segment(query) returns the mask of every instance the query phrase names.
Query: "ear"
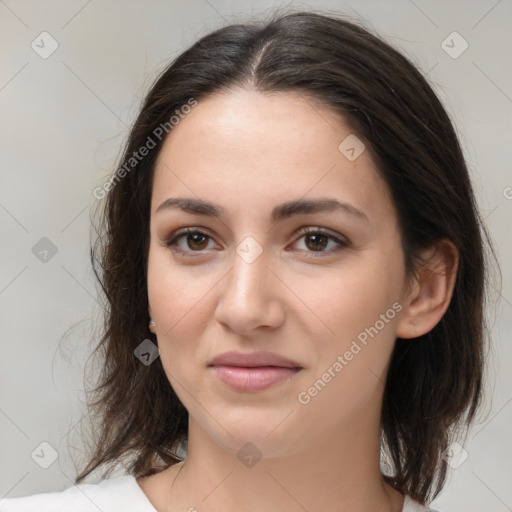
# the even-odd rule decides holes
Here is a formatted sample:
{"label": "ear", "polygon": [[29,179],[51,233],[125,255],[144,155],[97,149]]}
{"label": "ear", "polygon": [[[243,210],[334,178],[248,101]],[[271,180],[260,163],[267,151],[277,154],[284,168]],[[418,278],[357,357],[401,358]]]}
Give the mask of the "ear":
{"label": "ear", "polygon": [[452,242],[446,239],[442,239],[433,247],[425,251],[422,255],[423,262],[417,270],[415,275],[410,284],[409,291],[404,304],[404,309],[397,326],[397,337],[404,338],[414,338],[430,332],[438,323],[448,308],[452,297],[456,279],[459,256],[458,250]]}
{"label": "ear", "polygon": [[151,306],[148,305],[148,312],[150,321],[148,326],[150,331],[151,332],[155,334],[155,325],[153,321],[152,320]]}

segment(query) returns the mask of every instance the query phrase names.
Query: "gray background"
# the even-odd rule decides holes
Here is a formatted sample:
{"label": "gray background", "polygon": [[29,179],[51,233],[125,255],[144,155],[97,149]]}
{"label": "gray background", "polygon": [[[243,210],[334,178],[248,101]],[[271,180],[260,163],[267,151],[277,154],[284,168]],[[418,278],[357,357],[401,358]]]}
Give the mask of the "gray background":
{"label": "gray background", "polygon": [[[503,274],[503,289],[494,299],[490,320],[493,326],[485,404],[464,445],[469,458],[453,472],[444,491],[432,505],[444,512],[499,512],[512,510],[512,447],[511,324],[512,312],[510,219],[512,214],[512,179],[510,159],[512,89],[511,84],[511,0],[433,1],[429,0],[297,2],[201,0],[173,1],[28,1],[0,0],[0,155],[0,213],[2,261],[0,275],[1,354],[0,361],[0,497],[10,497],[68,488],[75,474],[73,461],[79,461],[84,447],[76,424],[84,410],[84,367],[95,339],[100,307],[88,257],[91,209],[97,204],[92,189],[102,185],[112,169],[143,96],[154,77],[180,51],[209,30],[280,7],[336,10],[364,20],[395,46],[400,48],[427,74],[454,119],[471,168],[478,200],[496,244]],[[456,30],[470,46],[455,59],[444,51],[442,42]],[[40,56],[51,49],[51,39],[39,35],[46,30],[59,46],[47,59]],[[463,40],[448,38],[452,53],[462,50]],[[52,450],[41,442],[49,443],[60,455],[46,470],[42,466],[52,462]],[[58,251],[53,252],[45,236]],[[98,481],[98,473],[87,481]]]}

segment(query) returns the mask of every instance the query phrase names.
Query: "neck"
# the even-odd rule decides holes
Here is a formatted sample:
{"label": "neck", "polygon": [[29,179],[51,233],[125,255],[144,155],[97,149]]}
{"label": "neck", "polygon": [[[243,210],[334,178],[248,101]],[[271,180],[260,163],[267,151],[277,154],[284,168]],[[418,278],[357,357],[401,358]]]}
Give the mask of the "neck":
{"label": "neck", "polygon": [[220,446],[190,418],[187,457],[183,463],[169,468],[166,489],[166,509],[170,512],[176,510],[221,511],[226,512],[244,510],[252,511],[281,512],[285,510],[316,512],[340,511],[347,512],[401,512],[403,504],[403,496],[384,482],[379,462],[380,440],[378,424],[372,435],[364,425],[353,423],[351,429],[343,429],[343,435],[326,433],[323,439],[308,444],[304,443],[297,452],[279,457],[259,458],[259,453],[249,445],[243,451],[233,452]]}

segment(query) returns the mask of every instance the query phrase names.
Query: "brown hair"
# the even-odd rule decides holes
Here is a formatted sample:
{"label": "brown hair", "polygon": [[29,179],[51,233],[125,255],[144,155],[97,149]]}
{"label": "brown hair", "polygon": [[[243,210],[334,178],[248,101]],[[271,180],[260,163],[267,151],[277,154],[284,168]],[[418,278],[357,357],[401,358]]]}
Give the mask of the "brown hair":
{"label": "brown hair", "polygon": [[[470,425],[481,400],[484,340],[485,256],[483,238],[490,242],[477,209],[465,161],[451,121],[429,83],[407,58],[366,29],[341,17],[310,12],[300,12],[272,17],[271,21],[232,25],[206,35],[178,57],[165,70],[151,88],[132,129],[120,165],[129,169],[109,190],[104,204],[103,233],[90,253],[106,298],[104,333],[96,349],[104,360],[99,382],[89,404],[92,415],[98,422],[94,451],[87,465],[76,479],[77,484],[98,467],[128,459],[127,472],[139,476],[155,473],[157,461],[163,469],[179,461],[179,447],[187,438],[187,412],[169,384],[159,358],[147,367],[134,356],[134,350],[146,337],[157,343],[155,336],[148,331],[147,264],[152,183],[155,162],[165,137],[155,140],[154,133],[192,98],[198,101],[212,93],[242,87],[264,92],[296,92],[311,97],[343,116],[369,148],[391,192],[398,213],[408,274],[416,271],[419,251],[448,238],[459,250],[459,264],[452,301],[440,322],[428,333],[412,341],[397,339],[390,363],[382,409],[382,444],[393,466],[393,477],[385,475],[386,480],[401,492],[424,504],[436,496],[445,483],[447,464],[442,456],[454,431]],[[144,158],[130,161],[150,138],[157,144]]]}

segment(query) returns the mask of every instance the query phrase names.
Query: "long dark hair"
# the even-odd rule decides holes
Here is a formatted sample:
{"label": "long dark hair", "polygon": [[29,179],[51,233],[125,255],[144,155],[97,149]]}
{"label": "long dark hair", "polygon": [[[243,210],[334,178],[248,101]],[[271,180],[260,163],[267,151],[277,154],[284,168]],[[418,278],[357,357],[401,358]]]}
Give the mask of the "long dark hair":
{"label": "long dark hair", "polygon": [[[212,93],[239,87],[265,92],[298,92],[341,114],[370,151],[391,192],[399,219],[408,275],[416,271],[419,252],[444,238],[450,240],[459,250],[459,264],[451,304],[440,322],[428,333],[412,341],[397,339],[390,363],[382,409],[382,442],[394,475],[385,475],[386,480],[401,492],[424,504],[437,495],[446,480],[447,463],[442,456],[454,431],[471,425],[481,399],[484,355],[485,245],[490,240],[478,212],[463,154],[449,116],[423,76],[406,57],[365,28],[338,15],[302,12],[273,16],[271,21],[232,25],[209,33],[176,58],[154,83],[132,128],[117,172],[98,197],[105,195],[101,234],[91,252],[92,262],[106,299],[104,331],[96,350],[103,361],[99,384],[91,391],[90,410],[97,423],[93,452],[76,483],[104,464],[111,466],[122,461],[128,472],[136,476],[149,475],[182,460],[178,451],[187,438],[188,413],[175,394],[158,359],[147,367],[134,356],[134,350],[145,338],[158,343],[148,329],[147,265],[151,193],[155,162],[173,116],[177,116],[191,100],[199,102]],[[140,149],[150,143],[152,147],[142,159]]]}

